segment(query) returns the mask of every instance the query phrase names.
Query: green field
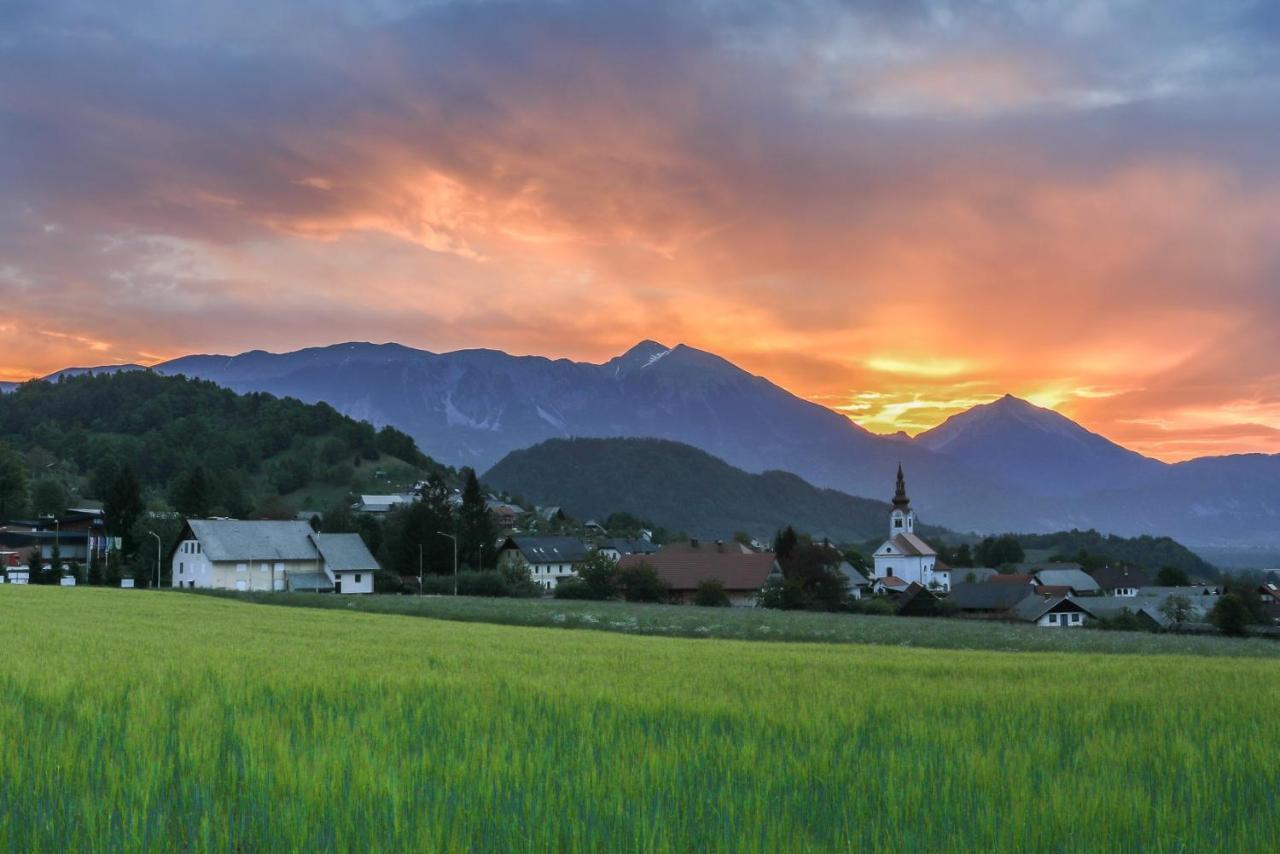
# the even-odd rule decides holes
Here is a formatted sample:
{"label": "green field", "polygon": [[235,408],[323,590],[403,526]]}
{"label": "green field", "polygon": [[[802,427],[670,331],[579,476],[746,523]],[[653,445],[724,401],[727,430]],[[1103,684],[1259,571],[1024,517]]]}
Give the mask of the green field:
{"label": "green field", "polygon": [[0,672],[0,846],[7,850],[733,850],[1276,851],[1280,844],[1274,797],[1280,789],[1280,666],[1270,659],[955,651],[881,646],[703,640],[489,625],[326,610],[258,607],[218,598],[132,591],[3,587],[0,591],[5,667]]}
{"label": "green field", "polygon": [[926,619],[744,608],[720,608],[545,599],[506,599],[477,597],[376,595],[343,597],[324,594],[248,593],[201,590],[188,593],[277,606],[327,609],[535,627],[582,629],[645,635],[742,640],[870,644],[968,650],[1046,652],[1084,652],[1156,655],[1238,656],[1280,658],[1280,644],[1274,640],[1137,631],[1052,630],[1019,623],[952,618]]}

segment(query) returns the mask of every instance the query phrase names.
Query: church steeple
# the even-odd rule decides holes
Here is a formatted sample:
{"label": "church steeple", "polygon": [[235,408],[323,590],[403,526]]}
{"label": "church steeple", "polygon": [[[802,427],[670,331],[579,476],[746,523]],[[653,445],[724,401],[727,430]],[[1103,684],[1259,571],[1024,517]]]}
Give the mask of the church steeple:
{"label": "church steeple", "polygon": [[896,490],[892,503],[895,509],[907,510],[910,505],[910,501],[906,493],[904,473],[900,462],[897,472]]}

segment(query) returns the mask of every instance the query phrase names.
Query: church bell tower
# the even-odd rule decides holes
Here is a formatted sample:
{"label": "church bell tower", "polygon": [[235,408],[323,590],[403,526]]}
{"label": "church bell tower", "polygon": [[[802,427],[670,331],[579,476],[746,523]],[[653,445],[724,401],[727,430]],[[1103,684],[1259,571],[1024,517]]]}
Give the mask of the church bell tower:
{"label": "church bell tower", "polygon": [[898,468],[895,494],[892,500],[892,509],[890,517],[890,538],[905,533],[914,533],[914,512],[911,507],[906,491],[904,474],[900,463]]}

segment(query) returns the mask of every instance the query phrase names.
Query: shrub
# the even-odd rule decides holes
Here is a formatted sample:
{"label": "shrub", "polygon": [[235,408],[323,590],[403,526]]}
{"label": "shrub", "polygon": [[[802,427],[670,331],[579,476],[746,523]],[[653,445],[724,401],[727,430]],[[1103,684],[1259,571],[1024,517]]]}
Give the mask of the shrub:
{"label": "shrub", "polygon": [[617,574],[617,585],[627,602],[665,602],[669,597],[670,593],[666,584],[651,565],[642,561],[634,565],[619,570]]}
{"label": "shrub", "polygon": [[598,598],[590,587],[582,578],[569,577],[561,580],[554,589],[554,598],[569,600],[593,600]]}
{"label": "shrub", "polygon": [[1244,636],[1247,632],[1247,627],[1249,620],[1249,611],[1243,599],[1235,593],[1227,593],[1220,598],[1209,615],[1210,622],[1217,627],[1222,634],[1230,636]]}
{"label": "shrub", "polygon": [[711,578],[700,582],[691,600],[694,605],[705,607],[727,607],[732,604],[720,579]]}
{"label": "shrub", "polygon": [[852,611],[869,615],[891,616],[897,613],[896,605],[888,599],[883,597],[872,597],[855,600],[852,604]]}
{"label": "shrub", "polygon": [[470,571],[458,573],[458,595],[489,597],[507,597],[511,595],[507,583],[501,574],[495,571],[485,571],[479,572]]}

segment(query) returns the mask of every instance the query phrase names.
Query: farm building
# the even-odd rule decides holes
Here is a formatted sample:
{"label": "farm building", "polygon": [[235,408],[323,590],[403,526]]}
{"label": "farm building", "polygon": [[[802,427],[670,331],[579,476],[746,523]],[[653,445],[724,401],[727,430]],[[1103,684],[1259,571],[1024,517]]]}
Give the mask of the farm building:
{"label": "farm building", "polygon": [[1017,619],[1042,627],[1059,628],[1077,628],[1085,626],[1087,618],[1094,616],[1088,607],[1070,595],[1046,597],[1037,594],[1033,594],[1021,600],[1012,612]]}
{"label": "farm building", "polygon": [[782,574],[773,554],[756,552],[733,543],[714,542],[709,544],[693,540],[686,544],[665,546],[654,554],[624,556],[619,563],[620,569],[644,563],[652,567],[669,588],[673,601],[684,602],[689,600],[702,582],[717,579],[723,586],[732,606],[754,606],[759,593],[773,573]]}
{"label": "farm building", "polygon": [[889,524],[889,537],[874,553],[874,575],[878,578],[893,577],[930,587],[935,586],[948,589],[951,583],[950,572],[946,570],[938,572],[936,551],[914,532],[915,515],[906,492],[904,474],[899,464],[895,494],[892,501]]}
{"label": "farm building", "polygon": [[953,586],[947,598],[959,611],[977,614],[1001,614],[1011,610],[1032,592],[1031,584],[999,584],[960,582]]}
{"label": "farm building", "polygon": [[1093,572],[1093,577],[1102,591],[1108,595],[1126,597],[1133,597],[1137,595],[1140,588],[1151,586],[1152,580],[1145,571],[1137,568],[1108,566]]}
{"label": "farm building", "polygon": [[585,545],[579,540],[569,537],[513,537],[507,537],[499,547],[498,566],[502,569],[527,570],[531,578],[546,590],[553,590],[562,579],[576,574],[577,566],[587,559],[588,553]]}
{"label": "farm building", "polygon": [[373,593],[373,575],[380,568],[358,534],[317,534],[306,522],[288,521],[187,520],[172,559],[172,582],[174,587],[207,588],[247,591],[251,590],[353,593]]}

